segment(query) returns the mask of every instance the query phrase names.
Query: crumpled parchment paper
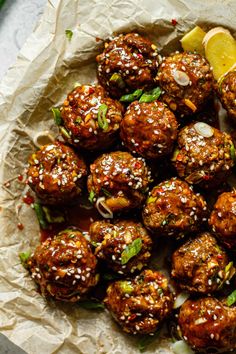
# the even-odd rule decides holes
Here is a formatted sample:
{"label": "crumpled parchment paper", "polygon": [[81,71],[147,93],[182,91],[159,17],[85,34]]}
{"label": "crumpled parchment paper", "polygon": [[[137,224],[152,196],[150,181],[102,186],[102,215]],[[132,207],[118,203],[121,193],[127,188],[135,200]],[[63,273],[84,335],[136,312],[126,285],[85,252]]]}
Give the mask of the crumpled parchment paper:
{"label": "crumpled parchment paper", "polygon": [[[75,82],[87,83],[96,81],[96,70],[95,57],[102,43],[95,38],[105,39],[115,32],[136,30],[148,36],[167,52],[177,48],[178,38],[196,24],[209,28],[218,25],[226,26],[234,32],[236,28],[236,2],[232,0],[201,0],[195,1],[179,0],[49,0],[44,14],[35,30],[22,49],[15,66],[10,69],[0,85],[0,179],[1,183],[0,200],[0,331],[30,354],[62,353],[67,354],[79,353],[88,354],[128,354],[139,353],[136,339],[123,334],[107,313],[80,309],[77,305],[48,303],[37,293],[34,283],[20,264],[18,254],[23,251],[33,248],[39,241],[39,229],[33,210],[21,201],[26,189],[25,185],[16,178],[25,167],[29,155],[35,148],[32,140],[35,133],[46,129],[57,135],[57,129],[54,124],[50,108],[61,103],[67,92],[71,90]],[[161,336],[161,340],[157,340],[148,348],[147,353],[172,353],[169,341]],[[72,41],[68,40],[65,35],[65,29],[71,29],[73,33]],[[21,232],[17,227],[18,221],[25,226]],[[176,19],[178,24],[175,28],[171,23],[171,19]]]}

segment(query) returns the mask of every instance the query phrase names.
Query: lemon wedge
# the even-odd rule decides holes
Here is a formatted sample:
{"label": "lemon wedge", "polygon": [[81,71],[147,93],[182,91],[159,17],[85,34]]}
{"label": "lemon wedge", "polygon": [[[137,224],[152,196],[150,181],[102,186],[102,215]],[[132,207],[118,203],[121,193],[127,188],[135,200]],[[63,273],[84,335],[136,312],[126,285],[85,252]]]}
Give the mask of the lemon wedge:
{"label": "lemon wedge", "polygon": [[180,40],[181,42],[182,47],[184,51],[189,51],[193,52],[195,51],[203,55],[204,53],[204,48],[202,43],[204,38],[206,34],[199,26],[195,26],[190,32],[186,33],[182,39]]}
{"label": "lemon wedge", "polygon": [[236,61],[236,41],[230,33],[229,31],[221,27],[216,27],[209,31],[205,36],[203,40],[203,45],[205,49],[205,55],[213,69],[213,74],[216,80],[218,80],[224,75],[235,65]]}

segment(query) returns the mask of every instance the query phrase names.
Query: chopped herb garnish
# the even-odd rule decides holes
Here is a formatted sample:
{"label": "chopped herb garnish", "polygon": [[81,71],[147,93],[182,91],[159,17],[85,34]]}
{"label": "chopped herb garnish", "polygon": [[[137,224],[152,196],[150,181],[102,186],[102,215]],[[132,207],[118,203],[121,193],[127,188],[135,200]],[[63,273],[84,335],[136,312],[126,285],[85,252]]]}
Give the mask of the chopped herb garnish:
{"label": "chopped herb garnish", "polygon": [[78,116],[75,121],[76,123],[81,124],[82,120],[82,118]]}
{"label": "chopped herb garnish", "polygon": [[122,251],[121,258],[121,264],[123,265],[127,263],[131,258],[137,255],[140,251],[142,247],[142,242],[141,238],[136,238],[131,244],[127,245],[123,252]]}
{"label": "chopped herb garnish", "polygon": [[231,158],[235,163],[236,158],[235,153],[235,148],[233,144],[230,146],[230,152]]}
{"label": "chopped herb garnish", "polygon": [[150,196],[149,198],[148,196],[147,203],[148,204],[155,202],[157,199],[157,197]]}
{"label": "chopped herb garnish", "polygon": [[132,93],[131,94],[123,95],[120,99],[121,102],[132,102],[138,99],[139,99],[143,92],[143,90],[142,89],[138,89],[136,90]]}
{"label": "chopped herb garnish", "polygon": [[232,261],[228,263],[225,268],[225,273],[228,273],[231,269],[233,266],[233,262]]}
{"label": "chopped herb garnish", "polygon": [[156,340],[159,336],[159,331],[157,332],[153,335],[143,335],[140,339],[138,343],[138,347],[140,351],[141,352],[142,352],[146,351],[147,347]]}
{"label": "chopped herb garnish", "polygon": [[27,269],[28,267],[28,263],[27,263],[31,255],[31,251],[28,251],[24,253],[20,253],[19,256],[21,263],[24,267],[25,268]]}
{"label": "chopped herb garnish", "polygon": [[108,108],[109,107],[105,104],[101,104],[99,107],[98,112],[98,123],[99,127],[105,131],[108,129],[109,125],[108,124],[108,120],[107,122],[106,116]]}
{"label": "chopped herb garnish", "polygon": [[45,215],[46,221],[49,223],[60,223],[65,222],[65,218],[63,214],[60,212],[56,210],[52,210],[49,208],[45,206],[42,207],[42,208]]}
{"label": "chopped herb garnish", "polygon": [[125,83],[122,78],[120,74],[118,73],[113,73],[113,74],[110,79],[109,81],[114,82],[118,85],[118,87],[122,89],[123,88],[125,87]]}
{"label": "chopped herb garnish", "polygon": [[64,127],[60,127],[61,134],[68,139],[70,139],[70,134],[69,133]]}
{"label": "chopped herb garnish", "polygon": [[44,211],[41,205],[41,204],[38,203],[34,203],[34,209],[39,222],[39,224],[42,229],[46,229],[48,228],[48,224],[46,219]]}
{"label": "chopped herb garnish", "polygon": [[90,203],[94,204],[93,203],[95,197],[95,194],[93,190],[91,190],[89,194],[89,198],[87,199],[91,202]]}
{"label": "chopped herb garnish", "polygon": [[107,196],[110,197],[113,195],[111,193],[104,188],[101,188],[102,192]]}
{"label": "chopped herb garnish", "polygon": [[227,305],[229,306],[233,305],[236,301],[236,290],[234,290],[227,298]]}
{"label": "chopped herb garnish", "polygon": [[150,91],[143,93],[139,100],[140,103],[144,102],[148,103],[149,102],[153,102],[153,101],[158,99],[161,94],[161,89],[158,87]]}
{"label": "chopped herb garnish", "polygon": [[119,285],[123,292],[127,294],[131,294],[132,293],[134,289],[132,285],[129,281],[121,281],[120,280]]}
{"label": "chopped herb garnish", "polygon": [[66,36],[69,41],[71,41],[71,40],[73,36],[73,31],[69,29],[66,29],[65,32]]}
{"label": "chopped herb garnish", "polygon": [[92,240],[89,241],[92,246],[94,247],[98,247],[99,245],[99,243]]}
{"label": "chopped herb garnish", "polygon": [[83,301],[79,302],[79,306],[85,309],[104,309],[104,305],[101,303],[96,301],[88,300],[87,301]]}
{"label": "chopped herb garnish", "polygon": [[59,108],[53,107],[51,110],[53,114],[55,123],[58,125],[61,125],[62,121],[60,110]]}

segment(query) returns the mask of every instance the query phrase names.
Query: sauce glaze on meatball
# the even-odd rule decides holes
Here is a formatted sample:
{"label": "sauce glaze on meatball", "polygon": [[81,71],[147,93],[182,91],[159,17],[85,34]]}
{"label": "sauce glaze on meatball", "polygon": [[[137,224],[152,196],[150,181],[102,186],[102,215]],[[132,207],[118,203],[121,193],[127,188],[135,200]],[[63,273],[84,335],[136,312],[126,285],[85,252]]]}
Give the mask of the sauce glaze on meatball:
{"label": "sauce glaze on meatball", "polygon": [[227,111],[229,116],[236,122],[236,70],[232,70],[227,73],[220,83],[219,88],[218,86],[219,97],[221,101],[223,106]]}

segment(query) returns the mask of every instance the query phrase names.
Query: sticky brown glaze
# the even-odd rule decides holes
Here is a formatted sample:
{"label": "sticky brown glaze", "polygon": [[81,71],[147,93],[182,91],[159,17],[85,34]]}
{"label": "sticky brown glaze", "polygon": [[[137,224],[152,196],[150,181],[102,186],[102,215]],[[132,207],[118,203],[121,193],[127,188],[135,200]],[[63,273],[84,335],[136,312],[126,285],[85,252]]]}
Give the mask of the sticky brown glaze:
{"label": "sticky brown glaze", "polygon": [[143,334],[154,333],[158,328],[160,324],[171,312],[173,305],[173,297],[168,287],[168,279],[158,271],[146,270],[131,280],[117,281],[110,285],[107,290],[107,295],[104,301],[106,306],[113,316],[125,332],[135,334]]}
{"label": "sticky brown glaze", "polygon": [[234,146],[230,135],[211,126],[212,132],[212,137],[205,137],[198,133],[195,128],[195,123],[191,123],[180,130],[177,141],[177,147],[172,158],[172,161],[180,178],[184,178],[189,184],[196,184],[203,188],[213,188],[219,185],[226,180],[229,175],[234,164]]}
{"label": "sticky brown glaze", "polygon": [[57,204],[66,203],[74,199],[80,195],[84,184],[87,173],[87,169],[83,159],[68,146],[56,141],[56,142],[42,146],[39,151],[36,152],[31,155],[28,161],[29,165],[27,173],[27,182],[41,200],[46,204]]}
{"label": "sticky brown glaze", "polygon": [[98,65],[98,79],[100,83],[110,94],[113,97],[119,98],[124,94],[132,91],[138,88],[148,88],[154,85],[154,81],[159,63],[158,54],[156,50],[156,46],[147,39],[136,33],[131,33],[124,35],[120,35],[109,42],[105,43],[105,50],[96,58]]}
{"label": "sticky brown glaze", "polygon": [[203,197],[199,194],[195,194],[187,183],[176,178],[172,178],[161,183],[152,189],[148,197],[145,205],[143,209],[143,221],[145,226],[157,236],[169,236],[177,238],[182,237],[188,233],[198,231],[203,221],[206,221],[207,206]]}
{"label": "sticky brown glaze", "polygon": [[[103,239],[98,244],[95,250],[95,254],[99,259],[104,260],[107,264],[108,268],[120,274],[126,274],[133,273],[136,271],[140,271],[147,263],[150,258],[151,254],[152,241],[146,230],[141,223],[135,222],[131,220],[122,220],[113,224],[103,221],[98,221],[92,224],[90,228],[90,235],[92,240],[100,238],[96,235],[102,235]],[[141,250],[123,265],[122,258],[123,252],[127,252],[127,247],[131,247],[136,239],[141,239]]]}
{"label": "sticky brown glaze", "polygon": [[[162,97],[163,101],[168,104],[170,108],[181,116],[190,115],[200,110],[202,107],[211,96],[213,91],[213,84],[214,80],[210,66],[206,59],[199,54],[188,53],[186,52],[181,53],[175,52],[171,56],[164,58],[159,68],[157,77],[157,81],[165,93]],[[182,75],[187,75],[188,80],[188,84],[184,86],[179,84],[176,80],[179,74]]]}
{"label": "sticky brown glaze", "polygon": [[222,288],[225,282],[229,283],[229,281],[235,273],[235,270],[233,266],[233,262],[230,262],[226,253],[218,244],[215,238],[209,232],[205,232],[198,235],[195,239],[189,240],[174,252],[172,256],[172,270],[171,275],[176,281],[177,286],[184,290],[188,290],[190,292],[196,292],[206,294],[214,292]]}
{"label": "sticky brown glaze", "polygon": [[[83,85],[77,87],[71,92],[68,95],[61,109],[61,114],[62,122],[61,133],[65,140],[77,147],[80,147],[89,150],[103,150],[111,146],[117,140],[120,123],[122,119],[124,109],[121,103],[108,97],[104,89],[98,85]],[[102,106],[105,110],[105,117],[100,111]],[[98,118],[99,115],[103,122]],[[105,118],[105,125],[103,121]]]}
{"label": "sticky brown glaze", "polygon": [[66,229],[53,238],[49,238],[37,247],[34,253],[29,260],[28,264],[32,277],[39,287],[40,291],[44,297],[51,297],[57,300],[72,302],[78,301],[80,297],[87,293],[91,288],[97,284],[98,276],[96,273],[96,269],[97,261],[91,250],[90,245],[80,231]]}
{"label": "sticky brown glaze", "polygon": [[236,348],[236,307],[229,307],[221,301],[212,297],[206,297],[195,300],[187,300],[182,306],[179,313],[178,322],[184,339],[196,350],[200,351],[212,348],[229,353],[229,351]]}
{"label": "sticky brown glaze", "polygon": [[236,122],[236,70],[231,70],[233,71],[228,72],[218,85],[218,94],[220,99],[223,106],[227,111],[229,116]]}
{"label": "sticky brown glaze", "polygon": [[178,126],[177,121],[173,113],[168,109],[164,103],[157,101],[146,103],[140,103],[137,101],[131,103],[126,112],[121,124],[121,138],[125,145],[131,152],[136,153],[146,158],[154,159],[155,158],[159,158],[167,155],[172,152],[174,143],[177,138],[177,130]]}
{"label": "sticky brown glaze", "polygon": [[105,203],[111,211],[122,211],[140,207],[145,199],[151,177],[149,171],[143,158],[136,158],[126,152],[118,151],[101,155],[90,167],[90,174],[87,181],[88,191],[91,196],[91,191],[94,195],[93,201],[95,202],[99,197],[103,197]]}
{"label": "sticky brown glaze", "polygon": [[218,237],[220,241],[224,243],[226,247],[236,250],[236,191],[235,190],[228,192],[222,193],[218,198],[215,204],[209,219],[209,223],[215,233]]}

